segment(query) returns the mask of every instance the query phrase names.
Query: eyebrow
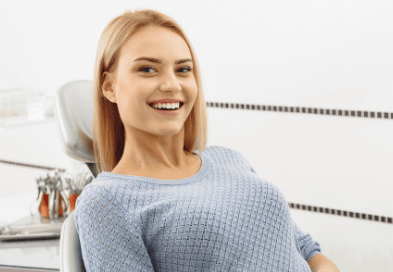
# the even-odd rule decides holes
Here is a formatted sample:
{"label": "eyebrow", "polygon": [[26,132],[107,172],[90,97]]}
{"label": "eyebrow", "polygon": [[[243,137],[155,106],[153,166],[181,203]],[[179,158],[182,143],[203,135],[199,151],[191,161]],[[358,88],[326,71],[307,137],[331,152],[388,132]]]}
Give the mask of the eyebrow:
{"label": "eyebrow", "polygon": [[[146,60],[152,62],[161,64],[163,62],[160,60],[155,58],[149,57],[141,57],[139,58],[134,60],[134,62],[142,60]],[[188,58],[186,59],[177,60],[173,63],[176,64],[180,64],[185,62],[189,62],[189,61],[193,63],[192,59]]]}

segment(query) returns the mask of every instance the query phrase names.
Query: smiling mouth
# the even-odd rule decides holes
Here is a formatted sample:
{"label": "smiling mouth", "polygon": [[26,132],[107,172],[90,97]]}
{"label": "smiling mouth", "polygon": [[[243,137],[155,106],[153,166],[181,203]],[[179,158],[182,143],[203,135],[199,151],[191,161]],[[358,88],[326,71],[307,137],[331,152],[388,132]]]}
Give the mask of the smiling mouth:
{"label": "smiling mouth", "polygon": [[148,105],[154,109],[159,110],[169,111],[173,111],[181,109],[184,104],[183,102],[180,102],[180,107],[176,109],[167,109],[163,108],[159,109],[160,108],[154,108],[153,105],[155,103],[151,104]]}

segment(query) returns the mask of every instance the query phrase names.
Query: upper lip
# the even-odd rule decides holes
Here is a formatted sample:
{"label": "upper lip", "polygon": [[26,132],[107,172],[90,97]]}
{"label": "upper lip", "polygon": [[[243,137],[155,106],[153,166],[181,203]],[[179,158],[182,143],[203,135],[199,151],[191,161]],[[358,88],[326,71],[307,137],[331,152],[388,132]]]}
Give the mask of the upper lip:
{"label": "upper lip", "polygon": [[185,103],[181,100],[177,99],[166,99],[168,98],[164,99],[154,100],[148,102],[148,104],[157,103],[176,103],[180,102],[181,103]]}

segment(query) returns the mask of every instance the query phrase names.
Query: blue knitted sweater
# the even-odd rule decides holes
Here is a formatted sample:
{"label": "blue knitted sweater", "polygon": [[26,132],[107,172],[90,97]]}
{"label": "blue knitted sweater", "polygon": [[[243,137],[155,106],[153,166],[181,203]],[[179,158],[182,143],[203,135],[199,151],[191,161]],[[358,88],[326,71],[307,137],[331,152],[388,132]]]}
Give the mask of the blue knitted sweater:
{"label": "blue knitted sweater", "polygon": [[[321,253],[321,247],[308,233],[304,234],[292,219],[288,205],[281,191],[274,185],[260,178],[245,158],[236,150],[216,145],[204,149],[201,156],[202,166],[198,173],[188,178],[177,180],[163,180],[137,176],[124,175],[103,171],[86,187],[76,201],[75,220],[80,240],[83,260],[87,271],[224,271],[291,271],[296,272],[311,271],[307,261],[313,256]],[[198,151],[193,152],[200,156]]]}

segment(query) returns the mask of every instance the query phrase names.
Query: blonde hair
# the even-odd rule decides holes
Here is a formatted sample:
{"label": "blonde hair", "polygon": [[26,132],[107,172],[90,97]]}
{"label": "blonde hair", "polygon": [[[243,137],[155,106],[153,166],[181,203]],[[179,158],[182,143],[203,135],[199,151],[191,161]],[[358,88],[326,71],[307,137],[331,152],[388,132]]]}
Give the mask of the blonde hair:
{"label": "blonde hair", "polygon": [[96,165],[98,173],[104,171],[111,172],[120,160],[124,150],[125,142],[125,130],[118,111],[117,104],[109,101],[102,93],[103,75],[104,71],[111,72],[116,71],[120,51],[124,43],[138,30],[146,26],[158,26],[171,29],[183,38],[189,47],[194,65],[193,71],[198,90],[196,100],[193,108],[184,124],[184,151],[191,152],[198,149],[200,156],[207,143],[207,121],[206,104],[202,87],[199,66],[195,53],[188,38],[180,26],[172,18],[157,11],[148,9],[143,10],[127,11],[123,14],[113,19],[105,28],[100,38],[98,45],[94,70],[93,87],[93,142]]}

